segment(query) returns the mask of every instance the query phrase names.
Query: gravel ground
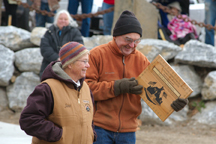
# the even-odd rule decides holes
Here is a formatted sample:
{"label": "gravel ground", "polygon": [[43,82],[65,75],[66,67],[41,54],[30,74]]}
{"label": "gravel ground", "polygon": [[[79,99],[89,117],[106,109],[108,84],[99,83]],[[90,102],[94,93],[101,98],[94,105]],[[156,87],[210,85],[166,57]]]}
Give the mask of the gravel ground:
{"label": "gravel ground", "polygon": [[[170,126],[150,125],[145,125],[144,123],[136,133],[136,137],[137,139],[136,144],[216,144],[216,126],[215,128],[204,125],[198,125],[194,126],[191,122],[184,122]],[[18,121],[19,121],[20,113],[13,113],[13,112],[9,110],[5,110],[5,111],[0,112],[0,121],[15,124],[19,124]]]}

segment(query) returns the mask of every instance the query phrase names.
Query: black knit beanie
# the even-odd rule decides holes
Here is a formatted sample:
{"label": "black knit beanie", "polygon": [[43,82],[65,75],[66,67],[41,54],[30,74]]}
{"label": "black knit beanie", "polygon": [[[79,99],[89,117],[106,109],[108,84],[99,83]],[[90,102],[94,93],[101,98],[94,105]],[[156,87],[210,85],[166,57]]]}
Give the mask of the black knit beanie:
{"label": "black knit beanie", "polygon": [[140,22],[138,21],[134,14],[134,13],[131,12],[127,10],[126,10],[124,11],[123,11],[116,23],[114,28],[113,31],[113,36],[118,36],[130,33],[136,33],[140,34],[140,37],[142,37],[142,30]]}

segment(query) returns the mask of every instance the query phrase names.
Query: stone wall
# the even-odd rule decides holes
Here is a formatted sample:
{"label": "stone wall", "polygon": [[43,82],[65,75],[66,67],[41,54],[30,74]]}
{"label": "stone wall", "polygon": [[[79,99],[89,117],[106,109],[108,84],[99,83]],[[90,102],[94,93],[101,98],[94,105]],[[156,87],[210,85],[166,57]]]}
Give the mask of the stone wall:
{"label": "stone wall", "polygon": [[[193,124],[205,123],[212,126],[216,126],[216,93],[215,89],[216,85],[216,62],[215,58],[216,56],[215,47],[193,40],[186,43],[183,49],[180,47],[166,41],[155,39],[143,39],[136,48],[140,51],[151,61],[159,54],[163,56],[165,60],[169,62],[172,67],[193,90],[193,92],[189,98],[190,104],[195,99],[197,99],[204,102],[206,107],[201,109],[201,113],[199,112],[194,115],[188,115],[191,111],[191,106],[189,105],[179,112],[175,112],[164,122],[161,121],[148,106],[143,100],[142,105],[143,109],[140,118],[144,123],[154,123],[166,125],[169,125],[179,121],[193,120]],[[0,50],[1,54],[0,59],[0,112],[8,108],[16,112],[20,111],[26,106],[26,100],[29,95],[40,82],[39,75],[38,76],[42,59],[39,46],[41,38],[46,30],[46,28],[35,28],[30,34],[29,32],[12,26],[0,27]],[[94,47],[108,42],[112,40],[112,36],[95,36],[87,38],[83,38],[86,47],[90,50]]]}

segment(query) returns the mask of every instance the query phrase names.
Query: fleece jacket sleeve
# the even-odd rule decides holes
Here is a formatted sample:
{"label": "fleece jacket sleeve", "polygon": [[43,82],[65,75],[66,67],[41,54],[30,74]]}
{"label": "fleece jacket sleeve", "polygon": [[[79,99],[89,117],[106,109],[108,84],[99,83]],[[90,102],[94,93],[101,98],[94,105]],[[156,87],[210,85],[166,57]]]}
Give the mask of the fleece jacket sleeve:
{"label": "fleece jacket sleeve", "polygon": [[89,57],[89,61],[90,67],[87,69],[86,78],[85,80],[89,86],[93,94],[95,102],[96,101],[100,101],[110,99],[115,97],[114,92],[114,81],[103,81],[99,82],[99,72],[101,68],[100,65],[101,57],[100,59],[100,54],[95,53],[91,53]]}

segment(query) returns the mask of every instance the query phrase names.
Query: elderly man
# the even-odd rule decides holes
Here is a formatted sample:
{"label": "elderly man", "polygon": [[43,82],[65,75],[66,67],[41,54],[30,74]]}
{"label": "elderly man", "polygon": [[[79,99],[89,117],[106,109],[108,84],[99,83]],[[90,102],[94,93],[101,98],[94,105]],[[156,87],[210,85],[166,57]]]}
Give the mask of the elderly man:
{"label": "elderly man", "polygon": [[56,144],[92,144],[96,137],[95,132],[93,132],[93,126],[92,122],[93,118],[93,98],[91,94],[90,90],[84,79],[87,70],[90,66],[88,62],[89,58],[89,52],[82,44],[75,42],[69,42],[64,45],[60,50],[59,55],[61,62],[57,61],[50,63],[45,70],[42,76],[42,82],[35,89],[30,95],[27,100],[27,106],[23,110],[21,114],[20,120],[20,124],[21,128],[29,135],[33,136],[32,144],[50,144],[54,142]]}
{"label": "elderly man", "polygon": [[[95,103],[94,116],[94,120],[95,130],[97,134],[97,141],[93,144],[135,144],[136,140],[135,133],[138,125],[137,122],[137,118],[141,113],[141,97],[138,95],[142,93],[142,86],[138,84],[137,80],[133,77],[137,77],[150,63],[146,57],[140,52],[135,48],[140,41],[142,34],[142,29],[140,23],[132,12],[125,10],[120,16],[115,25],[113,32],[113,40],[106,44],[101,45],[92,49],[90,57],[89,62],[91,66],[87,71],[86,77],[86,81],[93,93]],[[177,111],[183,108],[187,104],[187,100],[183,99],[177,99],[171,106]]]}

